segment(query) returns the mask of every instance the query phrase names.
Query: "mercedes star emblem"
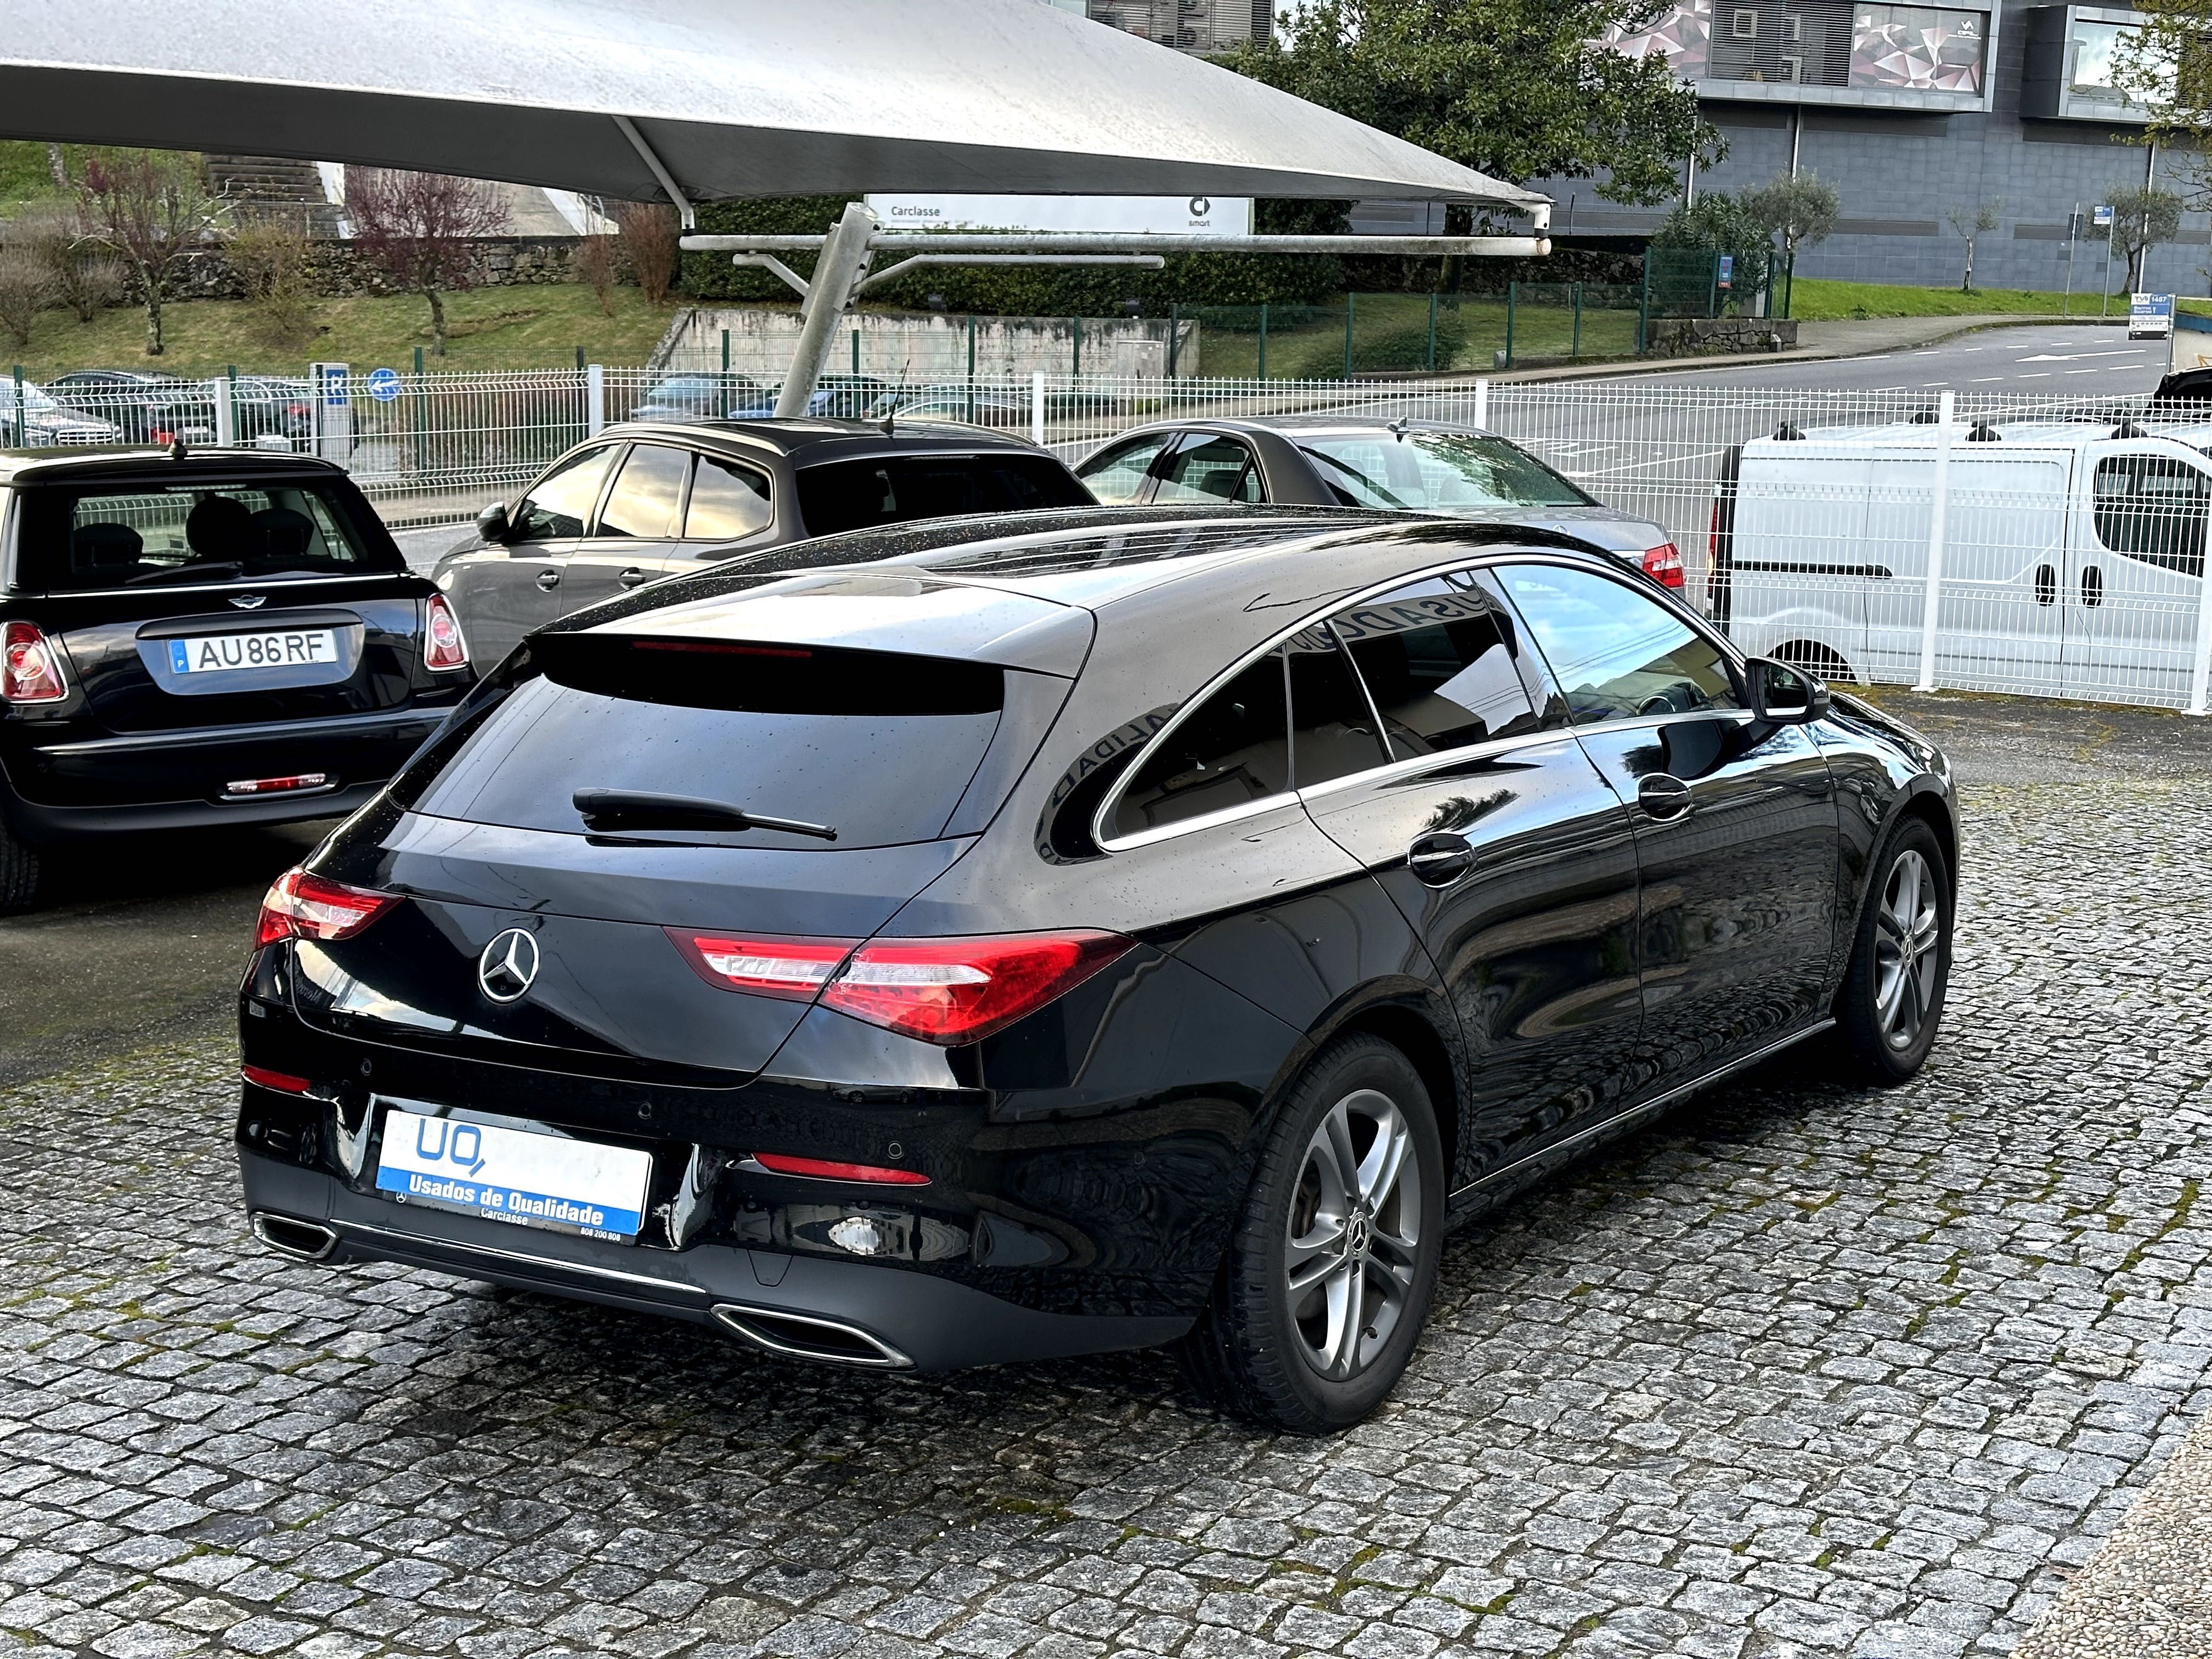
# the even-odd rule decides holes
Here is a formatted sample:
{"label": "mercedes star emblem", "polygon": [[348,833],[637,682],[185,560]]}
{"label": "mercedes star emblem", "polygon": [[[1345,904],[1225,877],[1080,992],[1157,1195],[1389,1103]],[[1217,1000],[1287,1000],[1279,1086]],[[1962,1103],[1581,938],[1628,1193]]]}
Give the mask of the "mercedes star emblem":
{"label": "mercedes star emblem", "polygon": [[477,975],[480,988],[489,1000],[504,1005],[520,1000],[529,989],[538,972],[541,954],[532,934],[520,928],[511,928],[495,936],[485,947],[479,958]]}

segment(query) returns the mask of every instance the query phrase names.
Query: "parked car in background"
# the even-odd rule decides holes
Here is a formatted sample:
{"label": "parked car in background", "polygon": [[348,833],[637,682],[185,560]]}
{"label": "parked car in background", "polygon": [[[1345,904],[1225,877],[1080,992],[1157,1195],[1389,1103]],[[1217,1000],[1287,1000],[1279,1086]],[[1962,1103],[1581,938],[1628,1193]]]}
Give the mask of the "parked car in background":
{"label": "parked car in background", "polygon": [[1164,422],[1119,434],[1074,468],[1101,501],[1139,503],[1217,501],[1369,507],[1475,515],[1502,514],[1516,524],[1543,525],[1605,549],[1668,589],[1680,589],[1684,580],[1681,555],[1662,526],[1607,507],[1517,446],[1490,434],[1440,422],[1317,414],[1272,419]]}
{"label": "parked car in background", "polygon": [[526,634],[574,610],[676,572],[840,531],[952,515],[1092,505],[1091,496],[1059,459],[1019,439],[976,429],[919,428],[891,434],[856,421],[769,421],[620,423],[564,454],[512,506],[496,502],[479,514],[477,532],[439,560],[434,579],[454,605],[483,662],[500,659]]}
{"label": "parked car in background", "polygon": [[838,536],[791,550],[842,564],[775,578],[728,565],[587,610],[531,636],[371,806],[272,889],[241,995],[239,1153],[253,1231],[300,1259],[392,1261],[690,1321],[773,1352],[878,1370],[927,1370],[1176,1343],[1195,1382],[1225,1405],[1294,1432],[1341,1430],[1380,1405],[1423,1336],[1447,1229],[1701,1087],[1832,1029],[1849,1071],[1881,1084],[1911,1077],[1936,1036],[1949,958],[1956,831],[1947,763],[1916,733],[1784,665],[1744,659],[1688,610],[1613,559],[1543,528],[1337,511],[1195,507],[1066,513],[1048,527],[969,519]]}
{"label": "parked car in background", "polygon": [[628,418],[636,421],[676,421],[728,418],[738,410],[756,407],[764,400],[773,405],[775,390],[748,376],[734,374],[700,373],[672,374],[654,383]]}
{"label": "parked car in background", "polygon": [[164,445],[178,437],[195,444],[214,443],[217,431],[214,393],[206,383],[137,371],[85,370],[59,376],[47,384],[52,396],[74,413],[112,422],[126,441]]}
{"label": "parked car in background", "polygon": [[[843,374],[823,375],[808,401],[807,416],[815,418],[854,419],[864,417],[891,387],[889,383],[873,377]],[[778,387],[764,386],[760,399],[751,406],[729,410],[730,418],[750,420],[774,419]]]}
{"label": "parked car in background", "polygon": [[227,395],[232,398],[234,442],[262,447],[305,448],[313,435],[312,389],[305,380],[262,376],[240,376],[234,382],[222,378],[210,383],[212,394],[219,398]]}
{"label": "parked car in background", "polygon": [[895,392],[879,398],[865,412],[870,420],[952,422],[1008,428],[1027,428],[1033,419],[1030,401],[1024,396],[999,391],[936,390]]}
{"label": "parked car in background", "polygon": [[33,903],[42,876],[42,848],[117,833],[340,817],[368,799],[435,727],[472,682],[467,645],[444,598],[408,568],[373,509],[342,470],[313,459],[235,451],[108,450],[93,453],[0,452],[0,910]]}
{"label": "parked car in background", "polygon": [[120,433],[113,423],[79,414],[62,405],[42,387],[26,382],[21,384],[19,402],[15,383],[0,381],[0,443],[20,448],[70,447],[113,444],[120,441]]}

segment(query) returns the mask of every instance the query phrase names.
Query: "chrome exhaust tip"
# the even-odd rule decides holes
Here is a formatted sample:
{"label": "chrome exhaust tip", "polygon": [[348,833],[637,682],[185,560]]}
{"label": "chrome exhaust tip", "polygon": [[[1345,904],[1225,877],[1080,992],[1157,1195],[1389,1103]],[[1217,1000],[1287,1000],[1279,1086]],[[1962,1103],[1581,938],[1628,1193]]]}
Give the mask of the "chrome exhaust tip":
{"label": "chrome exhaust tip", "polygon": [[267,1212],[254,1212],[249,1223],[254,1237],[283,1255],[303,1261],[320,1261],[327,1258],[339,1243],[339,1235],[329,1226]]}
{"label": "chrome exhaust tip", "polygon": [[881,1370],[909,1369],[915,1363],[901,1351],[860,1328],[836,1320],[782,1310],[725,1304],[714,1306],[713,1316],[724,1328],[755,1346],[781,1355],[823,1362]]}

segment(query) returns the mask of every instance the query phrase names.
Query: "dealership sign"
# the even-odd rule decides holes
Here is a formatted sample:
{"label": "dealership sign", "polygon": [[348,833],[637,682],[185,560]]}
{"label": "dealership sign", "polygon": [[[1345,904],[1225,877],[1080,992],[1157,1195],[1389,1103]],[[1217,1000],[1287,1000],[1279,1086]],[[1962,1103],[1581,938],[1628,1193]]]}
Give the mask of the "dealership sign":
{"label": "dealership sign", "polygon": [[887,229],[1243,236],[1253,234],[1252,201],[1247,198],[1117,196],[1019,196],[982,194],[871,194],[866,203]]}

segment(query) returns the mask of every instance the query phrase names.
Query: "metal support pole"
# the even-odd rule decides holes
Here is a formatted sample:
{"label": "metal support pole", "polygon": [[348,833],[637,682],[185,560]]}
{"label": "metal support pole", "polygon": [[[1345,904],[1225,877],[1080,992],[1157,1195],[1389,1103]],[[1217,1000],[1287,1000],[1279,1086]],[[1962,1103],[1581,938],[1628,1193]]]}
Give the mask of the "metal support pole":
{"label": "metal support pole", "polygon": [[1476,380],[1474,389],[1473,424],[1479,430],[1488,430],[1488,410],[1490,381],[1486,378]]}
{"label": "metal support pole", "polygon": [[1354,330],[1356,316],[1356,293],[1346,292],[1346,315],[1344,349],[1344,380],[1350,382],[1354,377]]}
{"label": "metal support pole", "polygon": [[2101,283],[2100,316],[2108,315],[2110,292],[2110,270],[2112,260],[2118,220],[2117,211],[2114,211],[2112,224],[2108,227],[2107,248]]}
{"label": "metal support pole", "polygon": [[1179,353],[1180,334],[1179,302],[1171,302],[1166,363],[1166,377],[1171,380],[1176,378]]}
{"label": "metal support pole", "polygon": [[1434,374],[1437,367],[1437,319],[1438,314],[1439,295],[1433,291],[1430,296],[1428,322],[1426,362],[1428,372]]}
{"label": "metal support pole", "polygon": [[2191,716],[2203,717],[2208,714],[2208,694],[2212,692],[2212,574],[2199,569],[2200,600],[2190,702],[2185,712]]}
{"label": "metal support pole", "polygon": [[237,441],[236,427],[236,385],[237,373],[234,364],[228,367],[216,410],[216,445],[220,447],[233,447]]}
{"label": "metal support pole", "polygon": [[1913,689],[1922,693],[1936,690],[1936,656],[1943,559],[1946,541],[1949,465],[1956,394],[1947,390],[1940,394],[1934,460],[1930,527],[1927,558],[1919,674]]}
{"label": "metal support pole", "polygon": [[872,243],[879,224],[874,214],[861,203],[848,204],[823,246],[801,312],[802,322],[788,371],[774,410],[779,419],[798,418],[808,413],[811,401],[835,349],[835,343],[855,293],[869,266]]}
{"label": "metal support pole", "polygon": [[1267,378],[1267,355],[1268,325],[1268,303],[1264,301],[1260,306],[1257,374],[1256,378],[1263,381]]}
{"label": "metal support pole", "polygon": [[2062,316],[2070,316],[2070,297],[2074,272],[2075,246],[2079,228],[2080,204],[2075,202],[2069,215],[2065,251],[2065,276],[2064,292],[2062,301]]}
{"label": "metal support pole", "polygon": [[1046,412],[1045,374],[1041,370],[1033,372],[1031,379],[1030,422],[1032,441],[1042,447],[1045,440],[1045,419]]}
{"label": "metal support pole", "polygon": [[587,366],[586,372],[587,435],[597,435],[606,425],[606,390],[605,365],[593,363]]}

